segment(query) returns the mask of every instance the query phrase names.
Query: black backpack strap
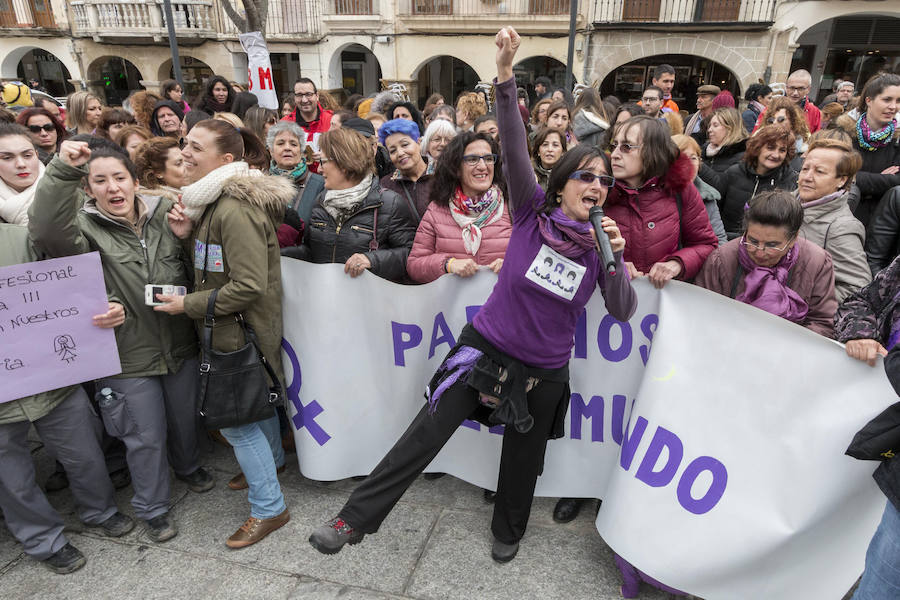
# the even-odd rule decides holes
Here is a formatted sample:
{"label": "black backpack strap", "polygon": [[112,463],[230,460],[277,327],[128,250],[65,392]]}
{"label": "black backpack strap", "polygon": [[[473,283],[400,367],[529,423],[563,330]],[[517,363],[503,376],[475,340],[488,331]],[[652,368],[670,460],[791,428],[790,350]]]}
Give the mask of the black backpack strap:
{"label": "black backpack strap", "polygon": [[744,274],[743,269],[739,263],[735,272],[731,289],[729,297],[735,300],[738,287],[741,281]]}
{"label": "black backpack strap", "polygon": [[372,239],[369,243],[369,250],[372,252],[377,251],[379,248],[377,237],[378,211],[378,206],[376,206],[374,210],[373,219],[373,235]]}

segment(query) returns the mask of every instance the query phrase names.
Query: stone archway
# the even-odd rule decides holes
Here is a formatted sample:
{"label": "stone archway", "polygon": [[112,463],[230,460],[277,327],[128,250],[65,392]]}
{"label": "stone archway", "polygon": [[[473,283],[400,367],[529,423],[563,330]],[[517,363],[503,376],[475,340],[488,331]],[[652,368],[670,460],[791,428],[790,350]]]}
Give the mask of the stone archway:
{"label": "stone archway", "polygon": [[331,57],[328,63],[326,77],[320,87],[327,89],[344,89],[345,77],[354,89],[361,87],[363,91],[357,92],[366,95],[380,91],[381,87],[380,80],[382,76],[382,66],[383,59],[378,56],[378,44],[372,49],[358,42],[351,41],[340,45],[331,53]]}
{"label": "stone archway", "polygon": [[439,55],[430,58],[423,62],[412,74],[413,80],[417,82],[417,96],[410,99],[419,106],[423,106],[426,99],[435,92],[443,95],[447,104],[454,105],[457,98],[462,92],[474,90],[479,78],[474,68],[466,62],[453,56]]}
{"label": "stone archway", "polygon": [[56,50],[50,45],[28,43],[5,53],[0,64],[0,78],[13,80],[18,79],[18,68],[20,63],[24,57],[34,50],[41,50],[55,57],[63,66],[67,79],[81,80],[83,76],[80,68],[78,64],[68,52],[60,52]]}
{"label": "stone archway", "polygon": [[[211,66],[199,59],[182,53],[180,57],[180,62],[183,82],[184,100],[191,103],[203,92],[206,81],[215,74]],[[174,79],[173,62],[171,57],[161,63],[156,77],[160,83],[168,79]]]}
{"label": "stone archway", "polygon": [[143,78],[140,71],[130,60],[117,56],[101,56],[92,61],[88,68],[89,86],[105,100],[106,105],[110,106],[119,105],[135,90],[144,89],[140,82]]}
{"label": "stone archway", "polygon": [[[656,37],[651,37],[640,42],[613,46],[610,52],[596,56],[587,78],[596,83],[603,81],[616,69],[634,61],[660,55],[682,54],[700,57],[721,65],[727,69],[735,76],[740,90],[744,90],[761,76],[764,70],[765,59],[751,61],[746,57],[724,44],[704,37],[700,34],[669,35],[663,34]],[[591,44],[602,48],[602,41],[595,41]]]}

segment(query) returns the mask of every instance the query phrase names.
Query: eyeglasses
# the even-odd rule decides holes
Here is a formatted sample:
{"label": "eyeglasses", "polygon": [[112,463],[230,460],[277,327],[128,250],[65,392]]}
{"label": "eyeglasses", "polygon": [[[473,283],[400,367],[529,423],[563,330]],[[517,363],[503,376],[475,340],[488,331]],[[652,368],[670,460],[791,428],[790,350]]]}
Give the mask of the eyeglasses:
{"label": "eyeglasses", "polygon": [[789,86],[786,88],[789,93],[794,92],[798,93],[802,93],[809,89],[810,86]]}
{"label": "eyeglasses", "polygon": [[614,141],[609,144],[609,149],[611,153],[618,149],[624,154],[628,154],[642,146],[641,144],[618,143]]}
{"label": "eyeglasses", "polygon": [[591,185],[595,180],[599,181],[600,185],[606,188],[609,188],[613,186],[615,182],[615,178],[609,175],[599,175],[587,170],[577,170],[569,175],[568,179],[577,180]]}
{"label": "eyeglasses", "polygon": [[753,249],[765,254],[770,251],[776,253],[785,251],[787,249],[790,242],[786,243],[783,247],[778,247],[775,242],[769,242],[762,244],[755,243],[747,240],[745,236],[742,236],[740,243],[749,249]]}
{"label": "eyeglasses", "polygon": [[486,165],[491,165],[495,163],[498,158],[497,154],[490,153],[490,154],[481,155],[477,155],[473,154],[463,156],[462,159],[465,164],[469,166],[476,166],[482,159]]}
{"label": "eyeglasses", "polygon": [[663,99],[653,96],[655,97],[643,97],[642,100],[644,103],[659,102]]}
{"label": "eyeglasses", "polygon": [[306,99],[310,99],[317,95],[317,93],[316,92],[308,93],[298,93],[294,93],[295,98]]}
{"label": "eyeglasses", "polygon": [[29,125],[28,128],[31,133],[37,134],[43,131],[48,133],[55,130],[55,126],[49,123],[42,125]]}

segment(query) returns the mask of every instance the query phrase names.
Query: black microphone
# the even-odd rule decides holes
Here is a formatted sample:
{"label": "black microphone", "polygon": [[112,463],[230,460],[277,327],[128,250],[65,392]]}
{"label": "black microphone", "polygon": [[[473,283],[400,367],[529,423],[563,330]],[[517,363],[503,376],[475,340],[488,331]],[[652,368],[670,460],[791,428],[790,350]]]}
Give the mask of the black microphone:
{"label": "black microphone", "polygon": [[602,220],[604,215],[603,209],[599,206],[592,206],[589,211],[589,219],[593,227],[598,242],[603,263],[608,274],[612,276],[616,275],[616,260],[613,253],[608,235],[602,228]]}

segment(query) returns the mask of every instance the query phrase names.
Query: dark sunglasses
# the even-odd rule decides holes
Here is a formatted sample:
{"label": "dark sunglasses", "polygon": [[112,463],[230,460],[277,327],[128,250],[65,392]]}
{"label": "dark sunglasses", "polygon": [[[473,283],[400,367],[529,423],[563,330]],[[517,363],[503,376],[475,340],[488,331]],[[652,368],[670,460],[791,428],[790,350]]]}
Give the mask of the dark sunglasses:
{"label": "dark sunglasses", "polygon": [[598,175],[586,170],[576,170],[567,178],[580,181],[584,183],[591,184],[593,183],[595,179],[599,181],[600,185],[606,188],[609,188],[613,186],[615,182],[615,178],[609,175]]}
{"label": "dark sunglasses", "polygon": [[42,130],[48,133],[55,130],[55,126],[49,123],[42,125],[28,125],[28,128],[31,133],[37,134],[41,132]]}

